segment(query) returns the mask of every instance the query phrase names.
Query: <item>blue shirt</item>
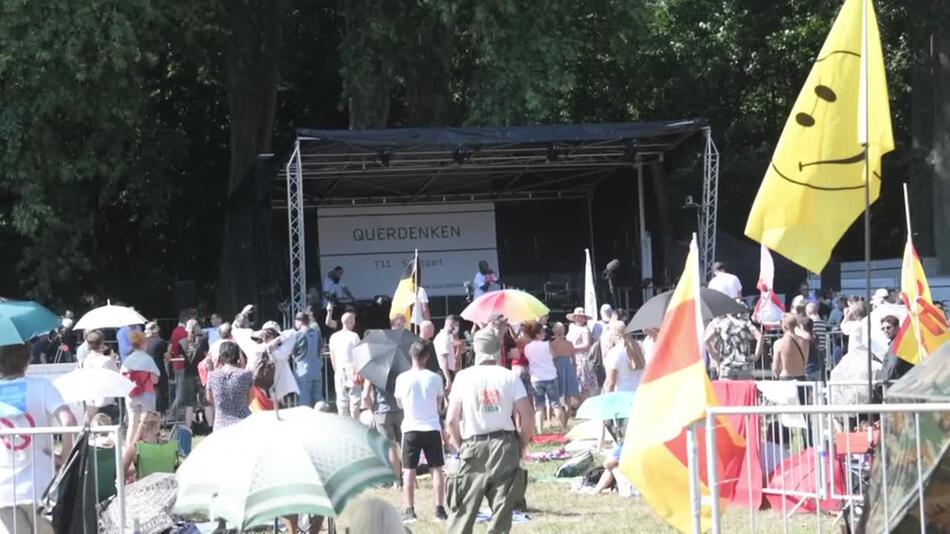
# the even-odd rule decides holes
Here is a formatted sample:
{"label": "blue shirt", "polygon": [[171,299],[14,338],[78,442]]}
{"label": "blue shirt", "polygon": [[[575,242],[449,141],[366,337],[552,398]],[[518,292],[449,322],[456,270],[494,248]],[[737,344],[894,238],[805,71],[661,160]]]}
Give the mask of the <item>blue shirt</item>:
{"label": "blue shirt", "polygon": [[295,366],[295,371],[298,379],[317,379],[322,371],[322,363],[320,355],[322,346],[322,340],[319,328],[310,327],[303,330],[298,331],[296,336],[293,354]]}
{"label": "blue shirt", "polygon": [[129,336],[133,331],[137,331],[141,332],[141,327],[138,325],[133,325],[129,326],[125,326],[120,328],[117,333],[117,339],[119,356],[121,361],[124,361],[126,358],[133,350]]}
{"label": "blue shirt", "polygon": [[209,346],[220,339],[220,333],[218,327],[210,327],[204,329]]}

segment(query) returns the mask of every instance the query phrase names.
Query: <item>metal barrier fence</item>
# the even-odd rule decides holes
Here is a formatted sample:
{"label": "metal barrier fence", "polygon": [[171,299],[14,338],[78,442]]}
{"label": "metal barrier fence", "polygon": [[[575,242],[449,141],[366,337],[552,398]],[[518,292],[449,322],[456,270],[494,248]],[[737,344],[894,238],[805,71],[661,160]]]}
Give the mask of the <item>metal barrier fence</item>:
{"label": "metal barrier fence", "polygon": [[[34,486],[31,502],[27,503],[24,497],[17,498],[17,481],[28,478],[32,485],[39,481],[44,483],[55,480],[58,472],[55,459],[55,447],[75,442],[77,437],[87,430],[92,441],[90,459],[96,491],[96,503],[101,503],[113,497],[118,508],[118,525],[125,525],[125,475],[123,467],[123,447],[121,426],[81,427],[9,427],[3,424],[0,428],[0,441],[5,446],[10,463],[2,467],[11,469],[12,479],[11,494],[14,498],[13,503],[0,502],[0,508],[10,506],[10,516],[3,519],[11,523],[7,527],[10,534],[32,534],[51,531],[43,526],[46,522],[41,509],[41,502],[48,484],[41,487]],[[109,466],[102,462],[114,463],[114,489],[106,479],[99,480],[102,471],[110,472]],[[70,451],[63,447],[62,456],[64,461],[69,458]],[[100,494],[104,488],[108,492],[115,491],[114,496]],[[126,525],[126,531],[133,531]],[[99,451],[104,451],[101,459]]]}
{"label": "metal barrier fence", "polygon": [[[926,531],[927,519],[924,495],[925,476],[922,459],[921,414],[946,417],[950,412],[950,403],[909,404],[892,404],[776,406],[719,406],[708,409],[705,424],[707,483],[710,492],[709,503],[712,509],[712,532],[721,532],[720,477],[717,458],[716,418],[720,416],[742,417],[744,426],[762,428],[763,444],[772,444],[784,463],[780,483],[768,483],[770,477],[765,473],[767,461],[763,458],[763,496],[780,500],[783,532],[789,532],[789,518],[803,508],[815,513],[815,530],[820,532],[845,520],[851,532],[857,532],[857,522],[864,507],[870,504],[866,499],[874,465],[873,447],[877,446],[881,489],[879,502],[883,512],[883,528],[878,524],[875,531],[889,531],[892,525],[888,499],[888,443],[885,437],[889,430],[900,430],[907,449],[900,449],[904,455],[913,455],[913,469],[901,465],[906,492],[916,492],[921,533]],[[696,433],[700,423],[695,423],[689,434],[690,470],[693,482],[691,493],[694,521],[697,533],[703,499],[699,491],[699,463]],[[801,418],[805,423],[796,434],[778,430],[769,435],[766,421],[784,417]],[[748,502],[749,531],[754,532],[761,502]],[[939,460],[939,452],[927,448],[928,461]],[[835,513],[830,525],[826,525],[823,510]],[[789,481],[807,479],[811,482],[800,486],[790,486]],[[751,448],[746,447],[746,462],[752,462]],[[929,423],[928,431],[932,432],[941,425]],[[753,487],[750,470],[748,485]],[[789,461],[800,457],[800,462]]]}

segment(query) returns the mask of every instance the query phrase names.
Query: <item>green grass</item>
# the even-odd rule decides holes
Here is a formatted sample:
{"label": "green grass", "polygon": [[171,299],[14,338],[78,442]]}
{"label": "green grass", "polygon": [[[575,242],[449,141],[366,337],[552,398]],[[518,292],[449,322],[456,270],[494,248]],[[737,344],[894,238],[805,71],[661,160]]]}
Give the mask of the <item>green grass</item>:
{"label": "green grass", "polygon": [[[581,533],[663,533],[675,531],[653,513],[648,505],[640,498],[621,498],[615,492],[608,495],[588,495],[569,492],[569,485],[555,482],[541,482],[537,480],[552,476],[560,461],[528,464],[529,482],[526,497],[532,521],[526,524],[515,525],[512,531],[518,533],[572,534]],[[774,533],[786,533],[781,511],[758,511],[751,515],[746,509],[729,509],[723,518],[723,533],[753,532],[751,520],[755,521],[755,532]],[[431,478],[427,476],[419,478],[419,487],[416,492],[416,513],[420,519],[409,528],[414,534],[445,533],[445,525],[434,520],[434,507]],[[787,520],[787,532],[801,533],[818,531],[818,518],[813,514],[795,514]],[[401,493],[396,489],[374,489],[363,495],[382,498],[401,511],[403,507]],[[823,515],[821,519],[823,532],[832,531],[833,516]],[[475,533],[485,532],[484,524],[476,525]],[[345,526],[345,514],[340,524]]]}

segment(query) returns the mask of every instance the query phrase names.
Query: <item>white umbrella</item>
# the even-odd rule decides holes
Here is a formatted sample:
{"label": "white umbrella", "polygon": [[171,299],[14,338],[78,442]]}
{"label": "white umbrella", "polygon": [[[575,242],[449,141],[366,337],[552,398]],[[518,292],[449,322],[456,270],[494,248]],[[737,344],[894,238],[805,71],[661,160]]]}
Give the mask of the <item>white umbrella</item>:
{"label": "white umbrella", "polygon": [[81,317],[75,324],[73,330],[92,330],[108,328],[120,328],[126,326],[144,324],[148,321],[132,308],[107,304],[108,305],[91,310]]}
{"label": "white umbrella", "polygon": [[76,369],[57,378],[53,381],[54,386],[58,389],[64,401],[68,403],[86,401],[93,399],[117,397],[127,397],[134,387],[134,383],[116,371],[105,369]]}
{"label": "white umbrella", "polygon": [[178,490],[174,513],[203,516],[211,520],[224,519],[230,528],[242,529],[267,524],[276,517],[292,514],[308,514],[334,517],[341,512],[349,499],[369,487],[394,481],[394,476],[388,458],[389,442],[378,433],[351,419],[301,406],[285,410],[256,412],[245,420],[213,433],[196,447],[176,472]]}

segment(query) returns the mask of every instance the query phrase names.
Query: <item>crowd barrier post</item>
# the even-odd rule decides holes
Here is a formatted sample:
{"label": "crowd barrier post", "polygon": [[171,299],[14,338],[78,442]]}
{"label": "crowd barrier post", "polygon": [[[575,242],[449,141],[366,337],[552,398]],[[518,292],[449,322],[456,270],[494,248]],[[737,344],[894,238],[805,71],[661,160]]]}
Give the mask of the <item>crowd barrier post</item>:
{"label": "crowd barrier post", "polygon": [[687,427],[687,449],[689,481],[689,489],[693,522],[693,530],[694,534],[702,534],[702,526],[701,522],[702,516],[701,510],[702,504],[699,469],[700,471],[700,466],[697,433],[699,422],[694,420]]}
{"label": "crowd barrier post", "polygon": [[706,453],[707,459],[707,481],[710,492],[711,510],[711,514],[713,518],[712,529],[713,534],[720,534],[721,531],[719,522],[714,518],[718,518],[720,514],[719,492],[718,479],[718,458],[716,440],[716,416],[707,410],[705,424]]}

